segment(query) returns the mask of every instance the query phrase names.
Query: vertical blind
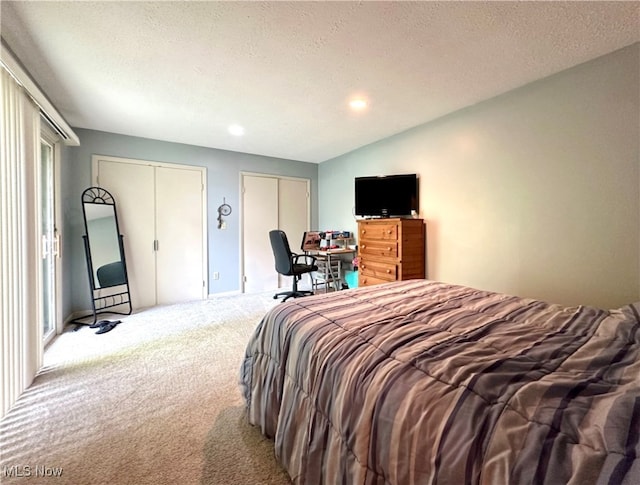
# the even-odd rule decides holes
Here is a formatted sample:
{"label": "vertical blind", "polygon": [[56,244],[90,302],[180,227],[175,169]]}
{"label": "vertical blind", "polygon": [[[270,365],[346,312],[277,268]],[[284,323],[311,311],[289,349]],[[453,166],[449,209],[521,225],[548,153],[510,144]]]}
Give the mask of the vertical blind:
{"label": "vertical blind", "polygon": [[18,82],[2,66],[1,71],[0,184],[0,319],[0,418],[4,416],[20,395],[31,383],[41,364],[42,344],[40,319],[38,231],[39,223],[39,193],[38,188],[40,137],[40,111]]}

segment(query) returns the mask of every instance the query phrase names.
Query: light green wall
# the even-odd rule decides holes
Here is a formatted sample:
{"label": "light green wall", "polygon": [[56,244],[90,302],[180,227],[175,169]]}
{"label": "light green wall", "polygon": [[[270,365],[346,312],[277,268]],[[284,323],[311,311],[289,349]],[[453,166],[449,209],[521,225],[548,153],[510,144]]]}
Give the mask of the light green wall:
{"label": "light green wall", "polygon": [[589,304],[609,308],[640,299],[640,44],[636,44],[337,158],[319,165],[319,200],[320,228],[355,229],[353,182],[355,176],[417,172],[420,177],[420,214],[427,222],[427,275],[432,279],[568,304]]}

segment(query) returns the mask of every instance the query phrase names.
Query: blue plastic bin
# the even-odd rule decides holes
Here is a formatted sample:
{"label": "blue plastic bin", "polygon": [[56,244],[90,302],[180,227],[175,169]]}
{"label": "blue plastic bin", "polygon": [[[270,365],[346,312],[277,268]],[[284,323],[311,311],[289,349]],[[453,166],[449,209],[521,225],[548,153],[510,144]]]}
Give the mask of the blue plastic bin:
{"label": "blue plastic bin", "polygon": [[358,272],[356,271],[346,271],[344,277],[347,284],[350,289],[353,288],[357,288],[358,286]]}

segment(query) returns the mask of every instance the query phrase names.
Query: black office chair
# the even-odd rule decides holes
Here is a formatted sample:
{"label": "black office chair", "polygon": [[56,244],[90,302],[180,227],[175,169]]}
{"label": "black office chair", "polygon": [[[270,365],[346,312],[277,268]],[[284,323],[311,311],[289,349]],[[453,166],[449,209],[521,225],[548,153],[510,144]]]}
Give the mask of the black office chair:
{"label": "black office chair", "polygon": [[[302,290],[298,290],[298,282],[303,274],[313,272],[319,270],[315,263],[316,257],[308,255],[292,253],[288,241],[286,234],[280,230],[273,230],[268,233],[275,260],[275,268],[278,273],[287,276],[293,276],[293,286],[291,291],[280,292],[274,295],[274,299],[284,296],[283,302],[290,298],[312,295],[314,291]],[[305,264],[299,263],[300,258],[305,258]]]}

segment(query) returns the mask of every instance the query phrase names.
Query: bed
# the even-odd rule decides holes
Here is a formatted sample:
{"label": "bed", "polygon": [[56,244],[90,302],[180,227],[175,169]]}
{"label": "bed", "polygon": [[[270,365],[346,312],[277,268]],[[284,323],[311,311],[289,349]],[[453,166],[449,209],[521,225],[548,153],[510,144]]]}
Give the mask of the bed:
{"label": "bed", "polygon": [[249,341],[241,369],[241,382],[249,420],[274,442],[276,456],[295,484],[447,484],[640,483],[640,302],[610,311],[586,306],[567,307],[428,280],[411,280],[302,298],[278,305],[266,314]]}

